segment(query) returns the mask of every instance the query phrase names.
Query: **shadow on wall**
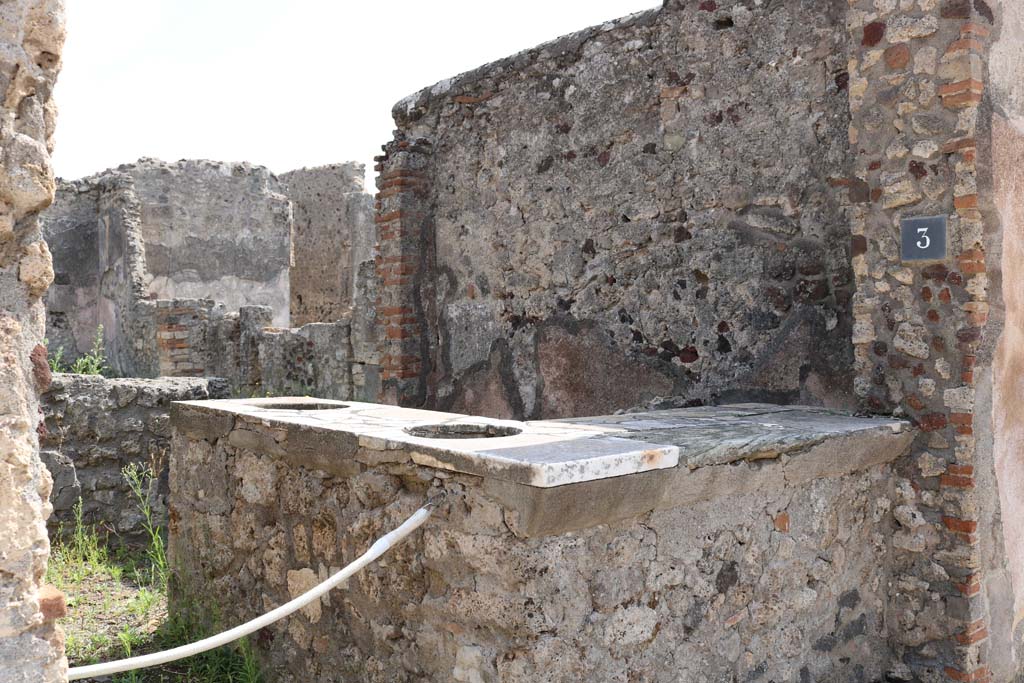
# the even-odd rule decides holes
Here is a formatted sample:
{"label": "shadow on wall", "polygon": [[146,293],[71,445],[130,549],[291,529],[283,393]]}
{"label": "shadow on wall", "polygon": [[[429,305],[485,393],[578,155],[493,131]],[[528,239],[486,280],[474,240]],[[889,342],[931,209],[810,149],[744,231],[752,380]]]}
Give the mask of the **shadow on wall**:
{"label": "shadow on wall", "polygon": [[419,91],[393,108],[398,132],[378,161],[378,207],[385,397],[403,403],[522,418],[602,413],[673,394],[693,403],[749,399],[852,407],[850,229],[843,208],[851,153],[846,136],[850,117],[844,82],[847,2],[828,0],[811,12],[797,2],[773,3],[754,12],[742,5],[669,6],[582,31]]}

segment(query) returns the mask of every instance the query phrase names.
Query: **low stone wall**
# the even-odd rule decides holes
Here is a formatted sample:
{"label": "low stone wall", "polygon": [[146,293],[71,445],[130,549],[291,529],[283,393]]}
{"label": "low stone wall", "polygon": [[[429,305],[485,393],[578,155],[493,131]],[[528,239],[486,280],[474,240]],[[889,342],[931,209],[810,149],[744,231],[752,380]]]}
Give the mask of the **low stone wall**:
{"label": "low stone wall", "polygon": [[367,321],[353,322],[347,317],[332,323],[312,323],[296,328],[271,327],[273,310],[265,306],[244,306],[237,312],[227,311],[223,305],[211,299],[174,299],[136,302],[133,307],[133,368],[141,377],[217,377],[226,380],[232,394],[239,396],[309,395],[320,398],[374,400],[379,392],[372,336]]}
{"label": "low stone wall", "polygon": [[154,464],[159,472],[158,484],[150,501],[161,524],[166,525],[167,468],[170,443],[169,409],[171,401],[225,397],[227,385],[216,379],[163,378],[155,379],[109,379],[97,376],[56,374],[49,389],[42,398],[46,432],[42,439],[42,458],[52,474],[54,482],[51,496],[54,512],[49,521],[51,534],[61,525],[73,527],[75,520],[73,508],[81,497],[85,522],[110,531],[126,542],[141,539],[140,517],[135,500],[120,470],[129,463]]}
{"label": "low stone wall", "polygon": [[[171,487],[171,552],[179,610],[198,603],[215,608],[225,624],[242,622],[285,602],[347,564],[431,497],[444,490],[450,496],[424,529],[319,602],[267,629],[254,643],[268,681],[356,680],[368,683],[406,681],[873,681],[898,668],[890,648],[888,542],[900,502],[887,462],[904,452],[911,436],[896,429],[849,434],[823,414],[794,431],[786,416],[757,418],[771,426],[680,416],[681,411],[595,419],[609,431],[628,432],[626,419],[664,440],[666,419],[705,432],[678,447],[680,466],[552,487],[526,485],[506,479],[550,466],[511,445],[496,446],[489,452],[524,461],[522,470],[500,464],[481,477],[451,470],[478,466],[443,451],[393,440],[403,433],[380,407],[299,411],[294,420],[272,413],[217,408],[219,403],[175,405]],[[346,427],[343,434],[331,430],[331,420],[350,411],[381,436]],[[405,410],[399,419],[454,422],[457,416]],[[562,442],[550,444],[548,464],[565,453]],[[592,429],[595,423],[561,422],[566,429]],[[644,450],[652,463],[670,449]]]}
{"label": "low stone wall", "polygon": [[261,331],[258,341],[258,356],[261,382],[260,389],[273,395],[306,395],[324,398],[344,399],[353,397],[351,365],[350,325],[346,320],[335,323],[311,323],[296,329],[265,328]]}
{"label": "low stone wall", "polygon": [[183,338],[170,340],[190,362],[202,367],[198,374],[223,377],[229,382],[233,394],[246,397],[297,395],[344,400],[375,400],[379,391],[373,345],[367,342],[365,323],[352,321],[347,317],[332,323],[310,323],[297,328],[270,328],[270,308],[252,306],[243,308],[237,313],[224,313],[222,309],[215,309],[207,321],[197,316],[183,326],[187,330],[166,333]]}

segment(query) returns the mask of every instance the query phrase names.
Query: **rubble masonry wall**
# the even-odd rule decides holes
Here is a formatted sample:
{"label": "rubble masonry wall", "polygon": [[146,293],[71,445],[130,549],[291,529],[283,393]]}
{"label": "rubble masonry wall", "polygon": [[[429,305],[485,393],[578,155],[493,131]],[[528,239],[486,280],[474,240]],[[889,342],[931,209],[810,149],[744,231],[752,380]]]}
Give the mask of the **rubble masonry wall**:
{"label": "rubble masonry wall", "polygon": [[[727,680],[834,681],[881,680],[893,663],[887,635],[888,546],[895,503],[888,464],[853,469],[826,443],[821,450],[830,466],[800,466],[803,453],[728,469],[701,496],[622,501],[617,496],[651,496],[642,474],[542,490],[512,503],[503,482],[416,466],[414,453],[369,440],[280,427],[257,418],[202,414],[178,405],[172,418],[175,427],[171,473],[171,557],[175,572],[177,609],[213,607],[223,624],[240,623],[297,596],[349,562],[440,490],[454,493],[422,530],[323,599],[270,628],[253,643],[265,675],[273,682],[346,679],[378,683],[408,681],[615,681],[708,683]],[[582,529],[526,533],[521,514],[555,521],[559,496],[574,510],[590,510]],[[616,518],[619,503],[625,506],[656,511]],[[609,495],[607,503],[585,504]],[[873,450],[893,447],[880,441]]]}
{"label": "rubble masonry wall", "polygon": [[69,532],[75,528],[75,504],[82,499],[82,522],[110,535],[111,543],[146,541],[137,502],[122,473],[124,467],[134,463],[144,468],[152,467],[157,479],[149,499],[157,523],[164,529],[167,524],[167,469],[170,457],[170,405],[171,401],[227,398],[227,386],[223,381],[199,378],[109,379],[98,376],[55,374],[49,389],[42,395],[42,406],[45,417],[45,433],[41,440],[41,456],[54,480],[51,498],[53,513],[48,524],[52,534],[62,525]]}
{"label": "rubble masonry wall", "polygon": [[397,136],[379,160],[378,230],[381,295],[377,312],[385,338],[382,362],[387,400],[498,416],[547,417],[601,414],[670,394],[697,401],[757,399],[838,406],[851,405],[849,228],[833,181],[846,176],[851,159],[847,136],[849,113],[845,89],[847,1],[787,2],[667,2],[663,8],[584,30],[424,89],[395,105]]}
{"label": "rubble masonry wall", "polygon": [[52,260],[39,226],[38,213],[53,201],[54,181],[50,158],[56,115],[52,97],[65,35],[63,4],[58,0],[16,0],[0,3],[0,680],[11,683],[59,683],[66,679],[67,664],[63,650],[63,633],[54,621],[65,612],[61,593],[42,585],[49,554],[46,520],[50,512],[49,498],[52,481],[40,459],[37,429],[40,423],[38,395],[51,381],[44,345],[45,313],[42,298],[53,279]]}

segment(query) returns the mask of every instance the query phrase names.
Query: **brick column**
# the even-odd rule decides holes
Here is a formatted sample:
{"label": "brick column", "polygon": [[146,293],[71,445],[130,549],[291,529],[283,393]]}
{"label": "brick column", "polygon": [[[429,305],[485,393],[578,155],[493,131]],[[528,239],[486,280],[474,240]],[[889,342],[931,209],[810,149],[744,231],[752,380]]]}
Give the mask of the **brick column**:
{"label": "brick column", "polygon": [[[1002,239],[979,199],[979,142],[987,133],[985,95],[989,39],[998,28],[998,12],[984,0],[950,0],[910,3],[851,1],[850,140],[856,157],[848,205],[852,228],[852,258],[858,290],[854,301],[854,339],[857,370],[856,391],[864,407],[874,412],[906,414],[921,430],[912,453],[898,468],[890,636],[907,673],[926,681],[1010,681],[1011,666],[991,660],[1008,658],[1012,634],[1005,632],[992,641],[992,611],[998,603],[1013,600],[1009,587],[994,592],[986,568],[999,565],[1003,552],[992,453],[993,430],[989,388],[979,388],[979,377],[989,377],[1000,326],[989,325],[990,305],[1001,298],[989,279],[987,255]],[[901,218],[944,215],[949,220],[947,258],[928,262],[903,261],[900,251]]]}
{"label": "brick column", "polygon": [[424,276],[432,270],[432,241],[426,170],[432,145],[426,140],[407,140],[399,133],[396,139],[384,146],[384,155],[377,157],[376,227],[377,239],[375,258],[379,290],[376,308],[380,335],[381,393],[379,399],[383,402],[406,406],[423,406],[427,400],[427,375],[430,365],[423,295]]}
{"label": "brick column", "polygon": [[176,300],[158,300],[155,305],[156,344],[159,355],[159,376],[187,377],[192,376],[200,377],[206,375],[206,341],[213,302],[208,300]]}

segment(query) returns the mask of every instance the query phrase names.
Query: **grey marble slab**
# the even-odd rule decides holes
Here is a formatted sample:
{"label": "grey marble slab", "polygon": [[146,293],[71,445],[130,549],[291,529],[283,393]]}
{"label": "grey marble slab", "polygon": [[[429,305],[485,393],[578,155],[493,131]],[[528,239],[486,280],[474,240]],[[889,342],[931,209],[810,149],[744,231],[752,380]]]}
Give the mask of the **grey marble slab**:
{"label": "grey marble slab", "polygon": [[[358,436],[360,447],[376,450],[405,450],[416,464],[546,488],[681,466],[691,469],[746,460],[773,458],[803,450],[828,438],[868,430],[896,434],[908,428],[906,423],[891,419],[861,418],[814,408],[757,404],[679,409],[573,419],[520,422],[357,402],[294,398],[273,398],[182,402],[191,410],[237,416],[245,421],[272,427],[307,427],[317,431],[338,432]],[[452,438],[463,430],[478,438]],[[498,436],[478,437],[489,432]]]}

